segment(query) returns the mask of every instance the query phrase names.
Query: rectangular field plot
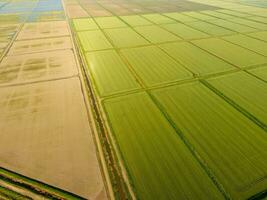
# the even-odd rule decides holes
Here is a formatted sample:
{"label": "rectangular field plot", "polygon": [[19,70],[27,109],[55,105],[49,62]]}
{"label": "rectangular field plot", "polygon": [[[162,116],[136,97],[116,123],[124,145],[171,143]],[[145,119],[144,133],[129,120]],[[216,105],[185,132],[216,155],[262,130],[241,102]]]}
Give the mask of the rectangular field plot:
{"label": "rectangular field plot", "polygon": [[205,39],[193,41],[194,44],[212,53],[239,67],[244,67],[256,65],[263,64],[267,62],[267,58],[263,56],[257,54],[253,52],[233,44],[220,39],[214,38],[210,38],[212,39]]}
{"label": "rectangular field plot", "polygon": [[18,24],[24,22],[28,15],[24,13],[20,13],[18,14],[0,14],[0,19],[1,25],[5,25]]}
{"label": "rectangular field plot", "polygon": [[74,56],[72,50],[57,50],[59,51],[44,52],[40,53],[28,54],[20,55],[8,56],[4,58],[0,65],[0,85],[5,85],[23,83],[37,81],[49,80],[54,79],[72,76],[77,74],[77,68]]}
{"label": "rectangular field plot", "polygon": [[76,31],[94,30],[97,30],[98,28],[97,24],[96,24],[92,18],[83,18],[79,19],[73,19],[73,24]]}
{"label": "rectangular field plot", "polygon": [[263,23],[265,23],[266,25],[267,21],[267,18],[266,17],[252,16],[250,17],[247,18],[247,19],[258,22]]}
{"label": "rectangular field plot", "polygon": [[158,48],[153,46],[145,47],[130,49],[126,49],[121,51],[135,71],[142,79],[146,86],[152,86],[175,81],[187,79],[192,77],[191,73],[190,73],[180,64],[176,62],[170,57]]}
{"label": "rectangular field plot", "polygon": [[97,87],[99,94],[102,96],[113,94],[119,92],[123,92],[139,88],[139,86],[132,75],[127,67],[123,62],[118,54],[113,50],[109,50],[107,51],[100,51],[96,52],[88,53],[86,55],[87,62],[89,67],[93,77]]}
{"label": "rectangular field plot", "polygon": [[127,27],[127,24],[126,24],[121,20],[117,17],[97,17],[99,18],[95,18],[95,19],[97,23],[100,27],[100,28],[104,29],[109,28],[116,28]]}
{"label": "rectangular field plot", "polygon": [[218,25],[227,29],[240,33],[246,33],[258,31],[257,29],[243,25],[236,23],[225,20],[219,19],[215,20],[208,21],[211,23],[215,25]]}
{"label": "rectangular field plot", "polygon": [[175,24],[170,24],[162,25],[163,28],[171,32],[184,39],[192,39],[205,38],[209,37],[209,35],[205,33],[192,28],[181,23],[177,23]]}
{"label": "rectangular field plot", "polygon": [[252,16],[250,14],[246,13],[239,12],[225,9],[221,9],[216,11],[223,13],[237,17],[245,17]]}
{"label": "rectangular field plot", "polygon": [[119,48],[128,47],[132,47],[149,44],[149,42],[147,41],[141,36],[132,29],[130,28],[121,28],[117,29],[110,29],[104,30],[113,43],[115,47]]}
{"label": "rectangular field plot", "polygon": [[204,21],[197,21],[195,22],[185,23],[189,26],[193,28],[206,33],[210,35],[216,36],[220,36],[227,35],[235,34],[235,32],[231,31],[228,29],[223,28],[219,26],[212,24],[209,23]]}
{"label": "rectangular field plot", "polygon": [[226,14],[211,10],[207,10],[205,11],[201,11],[202,14],[204,14],[215,17],[216,18],[224,19],[235,18],[234,16]]}
{"label": "rectangular field plot", "polygon": [[0,134],[1,138],[0,143],[0,166],[48,184],[76,194],[86,199],[95,199],[96,196],[101,196],[101,199],[107,199],[101,174],[100,167],[98,163],[95,146],[88,120],[87,113],[82,94],[80,82],[78,78],[68,79],[31,84],[27,84],[20,86],[2,87],[0,91]]}
{"label": "rectangular field plot", "polygon": [[152,25],[153,24],[144,18],[137,15],[133,15],[131,16],[121,16],[122,21],[123,20],[131,26],[135,27],[136,26]]}
{"label": "rectangular field plot", "polygon": [[76,4],[72,5],[67,5],[66,8],[67,13],[70,18],[74,18],[89,17],[89,14],[79,5],[75,5]]}
{"label": "rectangular field plot", "polygon": [[208,81],[211,85],[224,94],[224,95],[232,100],[237,104],[243,108],[254,116],[262,122],[267,125],[267,84],[262,81],[244,72],[240,72],[232,74],[223,76],[210,79]]}
{"label": "rectangular field plot", "polygon": [[265,175],[267,172],[267,164],[265,161],[267,158],[267,142],[267,136],[266,132],[251,121],[222,99],[206,87],[198,82],[189,84],[170,87],[167,89],[156,90],[151,94],[156,97],[166,113],[183,135],[190,145],[199,155],[211,170],[218,181],[231,196],[234,199],[246,199],[255,194],[266,189],[267,180]]}
{"label": "rectangular field plot", "polygon": [[250,27],[260,30],[267,30],[267,24],[261,23],[246,19],[240,18],[231,18],[233,19],[228,19],[228,20],[238,24],[240,24]]}
{"label": "rectangular field plot", "polygon": [[163,15],[167,16],[180,22],[187,22],[198,21],[198,19],[185,15],[184,15],[181,13],[164,13]]}
{"label": "rectangular field plot", "polygon": [[205,20],[203,21],[208,20],[214,20],[219,18],[214,17],[204,14],[197,12],[185,12],[182,14],[184,14],[191,17],[201,20]]}
{"label": "rectangular field plot", "polygon": [[235,67],[214,56],[199,48],[187,42],[180,42],[178,43],[166,44],[160,45],[160,49],[161,48],[175,59],[180,62],[188,68],[193,72],[198,75],[205,75],[215,73],[217,73],[229,70],[235,69]]}
{"label": "rectangular field plot", "polygon": [[175,21],[174,20],[159,14],[145,14],[147,15],[142,15],[142,16],[150,21],[151,21],[156,24],[162,24],[175,23]]}
{"label": "rectangular field plot", "polygon": [[143,36],[152,43],[160,43],[164,42],[177,41],[182,39],[173,34],[155,25],[151,25],[153,26],[147,26],[137,27],[133,29],[137,31],[137,32]]}
{"label": "rectangular field plot", "polygon": [[254,38],[265,41],[266,43],[267,41],[267,31],[262,31],[264,32],[259,32],[247,34],[248,35]]}
{"label": "rectangular field plot", "polygon": [[212,183],[211,180],[193,157],[182,141],[163,115],[155,105],[146,93],[139,93],[104,101],[104,106],[115,138],[128,172],[131,181],[139,199],[151,200],[160,199],[197,199],[201,200],[214,199],[223,199],[219,192]]}
{"label": "rectangular field plot", "polygon": [[65,18],[65,13],[61,11],[51,11],[49,12],[32,12],[32,13],[29,17],[27,21],[29,22],[33,22],[50,21],[57,21],[64,20]]}
{"label": "rectangular field plot", "polygon": [[248,70],[248,71],[261,79],[267,82],[267,65],[264,65],[266,66],[256,68],[254,69]]}
{"label": "rectangular field plot", "polygon": [[230,42],[248,49],[258,53],[264,56],[267,56],[267,43],[250,37],[243,35],[234,35],[225,37],[222,38]]}
{"label": "rectangular field plot", "polygon": [[34,39],[52,37],[56,37],[69,35],[69,32],[67,24],[65,21],[54,21],[52,22],[47,22],[31,23],[27,23],[24,25],[17,38],[17,40],[30,39]]}
{"label": "rectangular field plot", "polygon": [[77,34],[80,41],[82,47],[84,51],[91,51],[98,50],[111,49],[112,47],[112,46],[107,39],[103,33],[99,30],[94,30],[96,31],[88,31],[78,32]]}
{"label": "rectangular field plot", "polygon": [[17,55],[22,54],[39,52],[55,50],[66,49],[71,49],[72,47],[71,41],[70,37],[61,37],[57,38],[51,38],[41,39],[29,40],[23,41],[25,40],[19,41],[15,41],[11,47],[8,53],[8,55]]}

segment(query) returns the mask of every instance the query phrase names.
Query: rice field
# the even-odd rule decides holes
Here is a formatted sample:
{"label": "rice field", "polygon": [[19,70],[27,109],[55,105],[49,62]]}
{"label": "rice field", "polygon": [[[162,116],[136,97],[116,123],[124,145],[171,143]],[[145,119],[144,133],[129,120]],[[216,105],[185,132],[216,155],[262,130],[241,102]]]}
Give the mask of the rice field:
{"label": "rice field", "polygon": [[[0,198],[38,199],[42,196],[64,199],[82,199],[203,200],[247,200],[267,199],[267,13],[266,1],[252,0],[175,0],[171,1],[163,0],[113,0],[18,0],[12,1],[2,0],[0,6],[0,109]],[[35,186],[22,191],[15,179],[23,180],[23,184]],[[5,180],[12,181],[11,187]]]}

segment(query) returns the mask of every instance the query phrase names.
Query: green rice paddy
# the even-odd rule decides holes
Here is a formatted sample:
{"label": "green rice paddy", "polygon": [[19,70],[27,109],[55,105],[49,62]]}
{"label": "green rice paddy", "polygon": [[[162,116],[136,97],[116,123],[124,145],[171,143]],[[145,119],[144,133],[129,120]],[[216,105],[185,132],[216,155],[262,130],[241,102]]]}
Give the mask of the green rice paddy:
{"label": "green rice paddy", "polygon": [[[40,11],[37,3],[44,0],[17,0],[11,3],[4,1],[0,2],[0,79],[12,81],[16,79],[15,74],[21,74],[16,67],[4,63],[7,56],[33,52],[41,52],[61,49],[73,43],[75,49],[74,53],[80,68],[79,73],[83,83],[83,95],[89,99],[88,108],[94,118],[92,122],[98,131],[96,136],[101,146],[108,175],[103,177],[111,182],[113,195],[103,198],[155,200],[213,200],[218,199],[230,200],[263,199],[267,196],[267,41],[267,12],[266,1],[246,0],[191,0],[176,0],[172,1],[162,0],[116,0],[112,1],[92,0],[62,0],[63,7],[57,10],[47,10],[46,6]],[[70,26],[72,40],[63,40],[68,30],[66,23]],[[47,62],[53,67],[57,65],[52,56]],[[0,194],[11,195],[0,185]],[[53,26],[39,23],[54,21]],[[31,45],[24,43],[31,39],[36,39]],[[24,2],[24,6],[15,3]],[[28,65],[34,67],[34,61]]]}

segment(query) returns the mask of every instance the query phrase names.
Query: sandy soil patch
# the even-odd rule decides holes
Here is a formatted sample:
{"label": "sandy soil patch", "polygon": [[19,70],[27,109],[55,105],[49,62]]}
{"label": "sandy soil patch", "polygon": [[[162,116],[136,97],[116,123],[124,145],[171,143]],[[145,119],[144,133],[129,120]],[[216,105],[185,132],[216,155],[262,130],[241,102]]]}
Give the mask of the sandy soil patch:
{"label": "sandy soil patch", "polygon": [[66,80],[52,81],[34,84],[28,84],[23,86],[5,87],[0,90],[0,131],[0,166],[32,178],[74,193],[89,199],[106,199],[106,195],[96,155],[95,146],[93,142],[91,130],[89,125],[80,85],[78,78],[72,78]]}
{"label": "sandy soil patch", "polygon": [[64,36],[69,35],[69,31],[68,29],[67,22],[63,21],[52,21],[50,22],[45,22],[31,23],[27,23],[24,25],[17,38],[18,40],[29,39],[45,38],[49,37],[53,37]]}
{"label": "sandy soil patch", "polygon": [[10,55],[16,55],[29,53],[33,53],[47,51],[54,50],[67,49],[71,49],[72,47],[72,45],[70,37],[66,36],[66,37],[53,38],[41,39],[31,40],[23,41],[25,40],[19,41],[15,41],[12,46],[8,53]]}
{"label": "sandy soil patch", "polygon": [[8,56],[4,58],[0,65],[0,85],[5,85],[22,83],[39,81],[48,80],[72,76],[77,74],[77,68],[74,56],[72,50],[57,50],[59,51],[54,51],[39,53],[20,55],[12,56]]}

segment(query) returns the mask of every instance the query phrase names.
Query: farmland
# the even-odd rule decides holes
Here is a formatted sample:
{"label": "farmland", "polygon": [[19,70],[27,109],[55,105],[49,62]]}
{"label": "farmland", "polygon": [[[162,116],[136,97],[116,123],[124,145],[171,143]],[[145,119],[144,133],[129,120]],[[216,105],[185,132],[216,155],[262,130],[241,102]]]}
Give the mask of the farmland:
{"label": "farmland", "polygon": [[16,0],[12,1],[2,0],[0,4],[0,183],[0,198],[40,199],[44,197],[50,199],[117,199],[168,200],[185,199],[196,200],[219,199],[230,200],[263,199],[267,197],[267,8],[266,1],[250,0],[172,0],[134,0]]}

